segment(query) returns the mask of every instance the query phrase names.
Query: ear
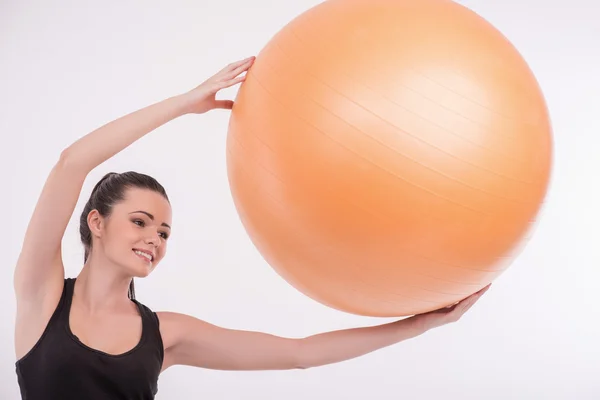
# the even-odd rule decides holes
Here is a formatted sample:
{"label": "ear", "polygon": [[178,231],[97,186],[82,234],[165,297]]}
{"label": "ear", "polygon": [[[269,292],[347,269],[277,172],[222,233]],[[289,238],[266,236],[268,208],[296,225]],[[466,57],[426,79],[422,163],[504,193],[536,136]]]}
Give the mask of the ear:
{"label": "ear", "polygon": [[99,213],[98,211],[94,209],[88,214],[87,218],[87,222],[90,229],[91,235],[94,237],[100,238],[104,229],[105,222],[103,217]]}

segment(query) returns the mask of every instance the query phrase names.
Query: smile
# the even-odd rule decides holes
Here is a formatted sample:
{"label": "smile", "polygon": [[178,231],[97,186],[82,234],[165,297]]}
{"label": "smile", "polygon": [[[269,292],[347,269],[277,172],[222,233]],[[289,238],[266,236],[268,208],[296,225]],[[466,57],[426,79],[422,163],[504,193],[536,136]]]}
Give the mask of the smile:
{"label": "smile", "polygon": [[135,249],[133,249],[133,252],[139,257],[149,262],[152,262],[154,259],[153,255],[150,253],[143,251]]}

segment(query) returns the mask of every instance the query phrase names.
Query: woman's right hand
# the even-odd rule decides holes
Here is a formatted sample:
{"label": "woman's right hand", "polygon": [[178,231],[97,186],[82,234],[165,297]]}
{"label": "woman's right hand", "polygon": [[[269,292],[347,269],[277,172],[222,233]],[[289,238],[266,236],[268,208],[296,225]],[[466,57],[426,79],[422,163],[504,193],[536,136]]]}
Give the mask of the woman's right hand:
{"label": "woman's right hand", "polygon": [[230,64],[195,88],[182,95],[186,100],[187,107],[186,108],[189,113],[200,114],[205,113],[215,108],[226,109],[232,109],[234,101],[230,100],[217,100],[216,95],[218,91],[235,85],[244,81],[246,76],[242,74],[250,69],[255,59],[254,56]]}

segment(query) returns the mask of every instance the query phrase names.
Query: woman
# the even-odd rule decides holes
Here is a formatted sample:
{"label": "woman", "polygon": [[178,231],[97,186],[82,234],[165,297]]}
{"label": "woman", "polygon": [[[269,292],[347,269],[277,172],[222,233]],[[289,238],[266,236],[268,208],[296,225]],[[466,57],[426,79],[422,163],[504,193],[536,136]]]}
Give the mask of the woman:
{"label": "woman", "polygon": [[187,114],[201,114],[213,109],[232,109],[233,101],[215,99],[219,91],[242,82],[255,57],[251,57],[231,64],[191,91],[165,100],[120,118],[88,134],[65,149],[48,177],[29,224],[15,272],[14,283],[17,300],[16,338],[17,374],[23,399],[152,399],[156,395],[158,375],[174,364],[226,370],[254,370],[308,368],[348,360],[421,334],[433,328],[458,320],[480,297],[488,287],[451,307],[378,326],[335,331],[298,339],[283,338],[263,333],[225,329],[186,315],[170,312],[154,312],[136,300],[134,295],[133,278],[148,276],[165,255],[170,232],[171,210],[168,198],[162,186],[152,178],[138,173],[108,174],[96,185],[80,219],[81,239],[85,248],[85,263],[77,278],[66,279],[61,258],[61,241],[86,177],[93,169],[151,131],[177,117]]}

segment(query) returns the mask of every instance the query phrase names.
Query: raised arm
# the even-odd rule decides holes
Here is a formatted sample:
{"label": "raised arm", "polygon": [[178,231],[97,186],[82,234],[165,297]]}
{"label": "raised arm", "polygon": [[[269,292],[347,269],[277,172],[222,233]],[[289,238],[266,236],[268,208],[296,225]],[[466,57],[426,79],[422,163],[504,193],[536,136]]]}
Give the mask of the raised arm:
{"label": "raised arm", "polygon": [[78,200],[83,183],[89,172],[151,131],[179,116],[189,113],[200,114],[216,108],[231,109],[232,101],[216,100],[215,95],[220,90],[243,81],[244,77],[239,75],[249,68],[253,59],[246,59],[229,65],[191,91],[162,101],[124,116],[93,131],[63,150],[47,178],[28,225],[14,273],[14,288],[17,300],[17,322],[16,326],[17,350],[25,348],[38,336],[39,331],[46,323],[61,294],[64,276],[64,271],[61,254],[61,244],[64,233]]}
{"label": "raised arm", "polygon": [[76,205],[84,181],[89,172],[145,135],[173,119],[187,113],[203,113],[215,108],[231,108],[232,101],[216,100],[215,95],[219,90],[233,85],[244,80],[240,74],[249,68],[252,59],[247,59],[231,64],[196,88],[187,93],[167,99],[127,115],[105,125],[81,138],[64,150],[49,175],[37,203],[27,229],[14,275],[14,283],[17,297],[20,301],[41,296],[48,292],[58,290],[64,275],[60,258],[60,252],[62,237]]}
{"label": "raised arm", "polygon": [[14,283],[18,302],[39,300],[49,293],[55,294],[61,290],[64,273],[60,254],[62,237],[76,205],[85,179],[91,170],[152,130],[184,113],[185,102],[183,97],[174,97],[127,115],[100,128],[83,137],[64,150],[48,176],[29,223],[15,270]]}
{"label": "raised arm", "polygon": [[336,363],[358,357],[420,335],[431,329],[459,320],[487,290],[488,286],[451,307],[377,326],[355,328],[322,333],[299,339],[285,338],[265,333],[222,328],[187,315],[168,312],[158,312],[165,351],[163,370],[173,365],[183,365],[222,370],[270,370],[303,369]]}

